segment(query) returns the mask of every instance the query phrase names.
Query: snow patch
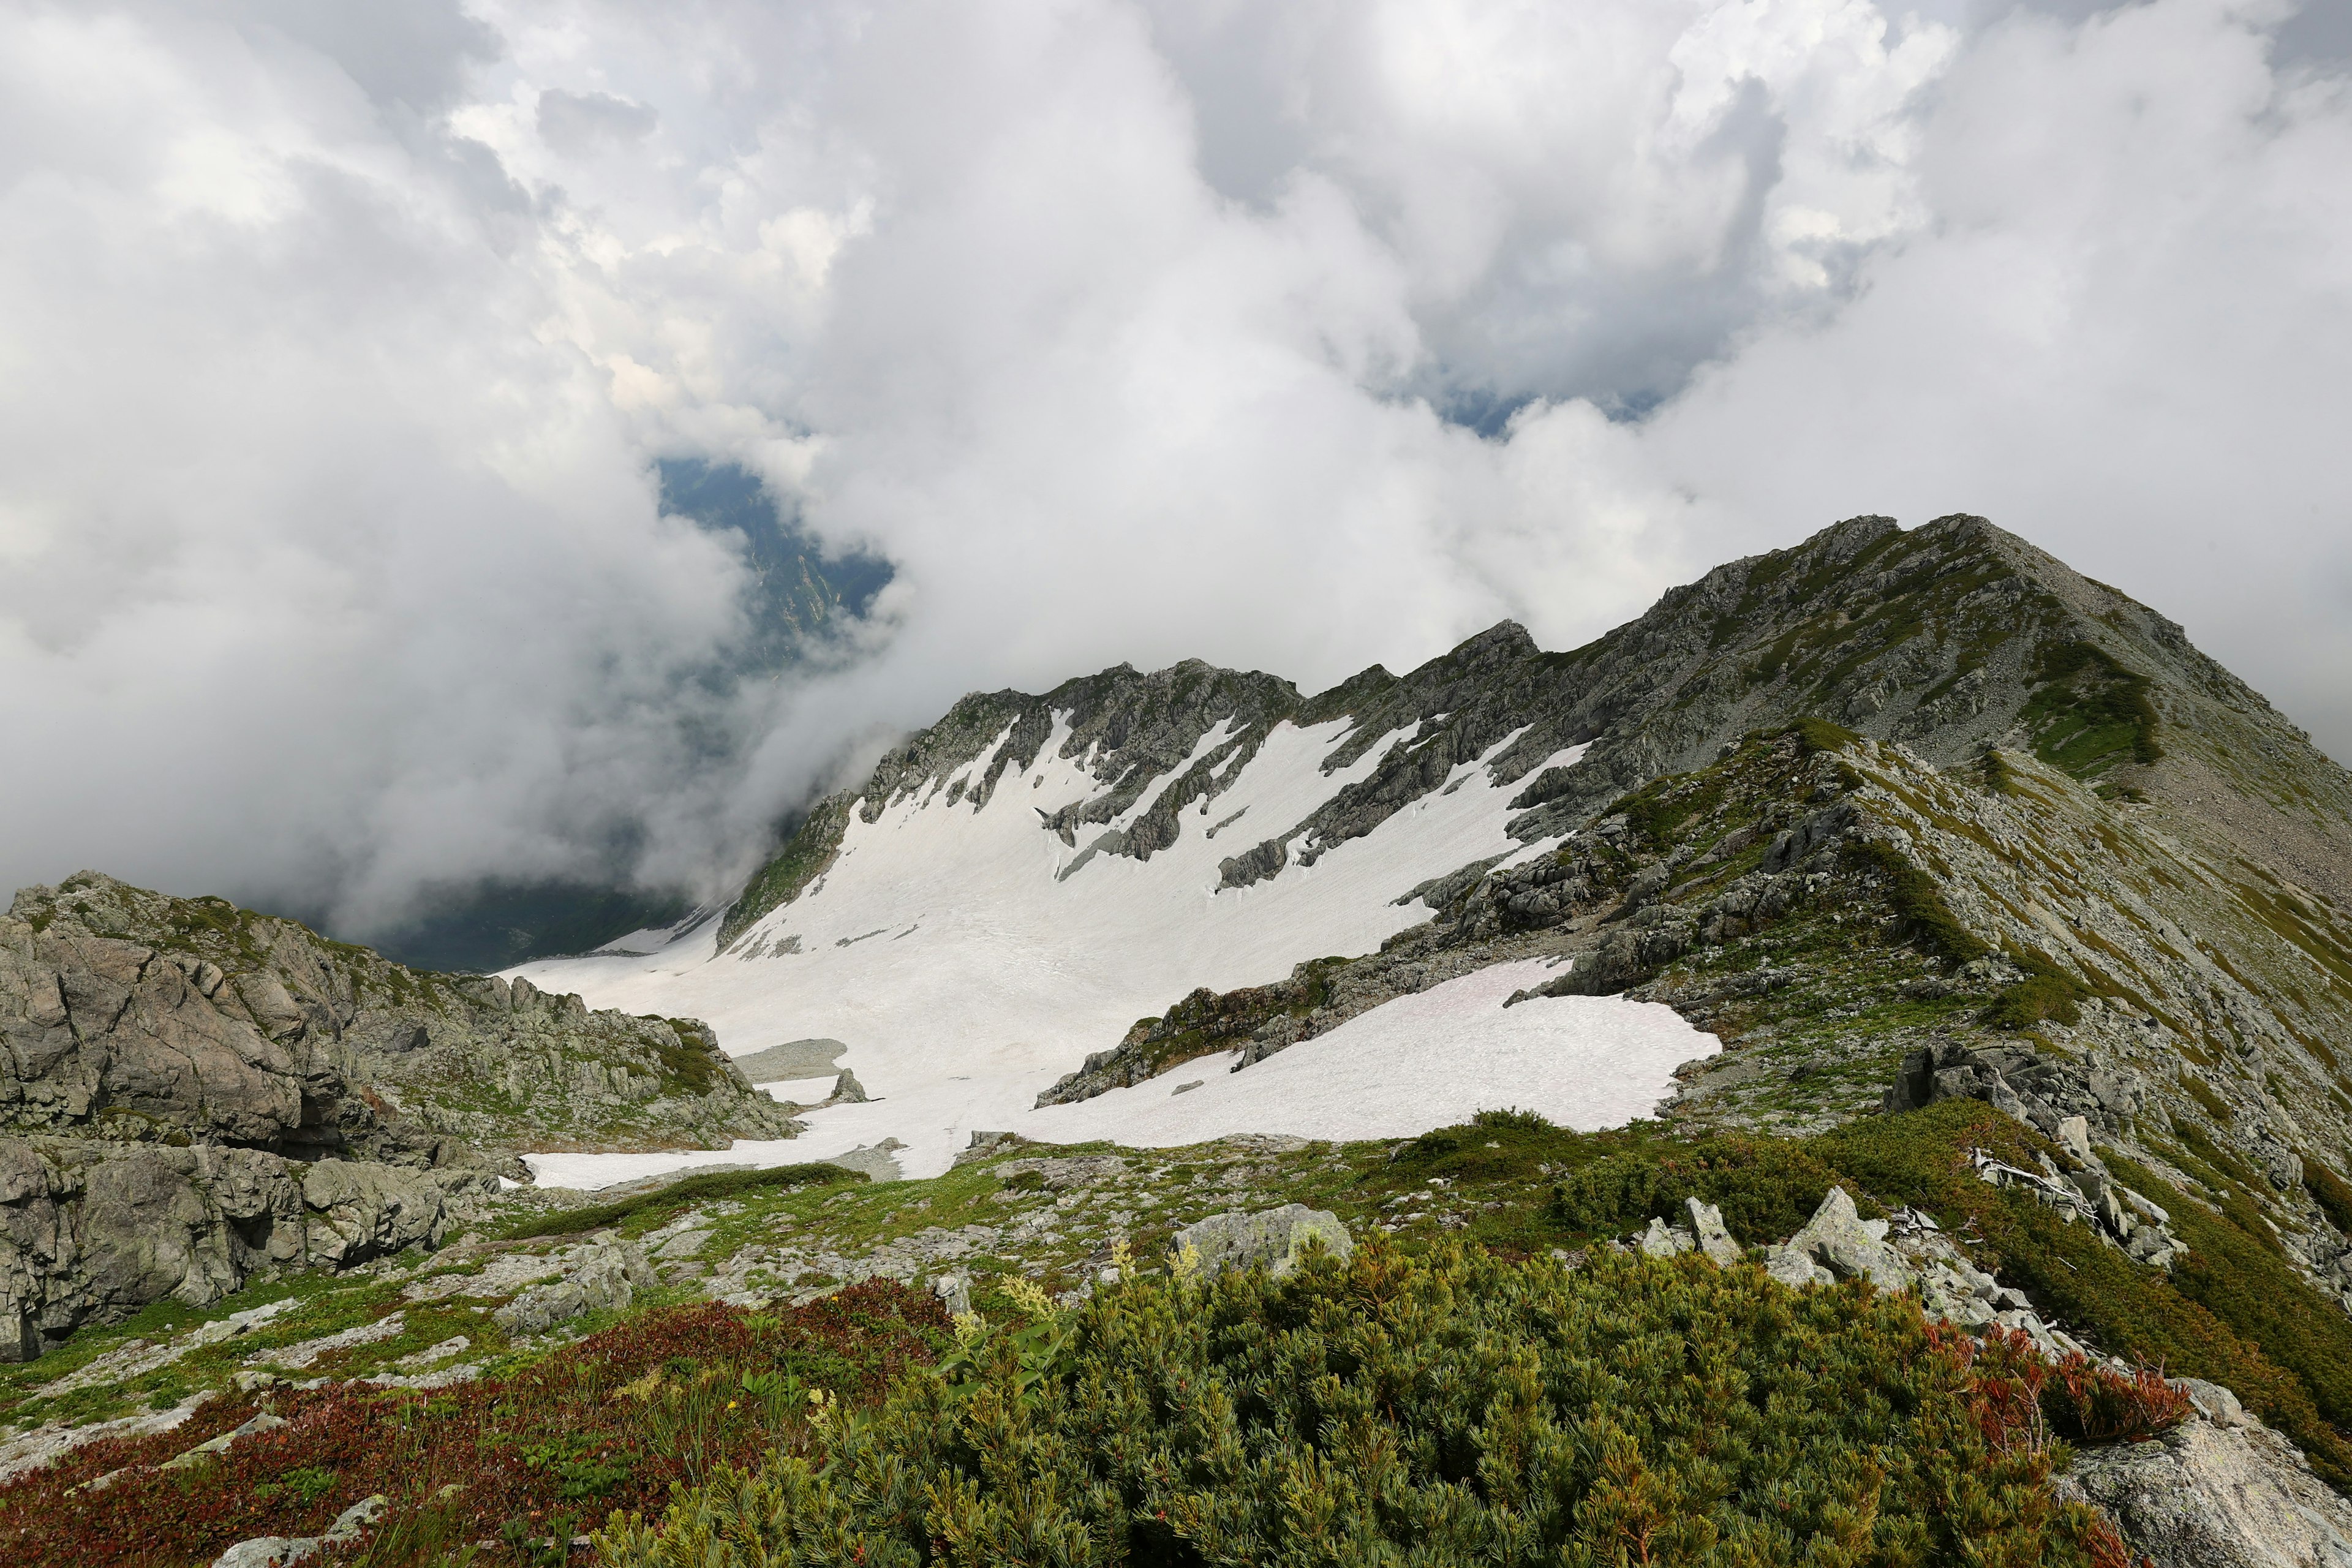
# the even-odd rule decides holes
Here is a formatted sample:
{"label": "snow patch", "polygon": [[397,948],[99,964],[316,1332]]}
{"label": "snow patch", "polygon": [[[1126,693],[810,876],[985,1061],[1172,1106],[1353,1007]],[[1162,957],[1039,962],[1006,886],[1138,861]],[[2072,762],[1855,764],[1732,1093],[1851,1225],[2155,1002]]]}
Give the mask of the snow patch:
{"label": "snow patch", "polygon": [[[1464,1121],[1479,1110],[1523,1108],[1582,1131],[1615,1126],[1649,1114],[1672,1089],[1675,1067],[1722,1047],[1665,1005],[1612,997],[1536,997],[1507,1009],[1506,999],[1558,972],[1549,961],[1526,960],[1490,967],[1379,1006],[1236,1073],[1230,1055],[1183,1063],[1154,1079],[1069,1106],[1018,1106],[978,1079],[947,1078],[895,1104],[845,1106],[810,1115],[810,1132],[793,1141],[740,1142],[726,1151],[626,1154],[537,1154],[526,1156],[541,1184],[592,1188],[694,1165],[787,1163],[832,1157],[894,1135],[908,1146],[896,1156],[910,1178],[943,1173],[976,1131],[1005,1131],[1063,1145],[1103,1139],[1133,1147],[1177,1147],[1246,1131],[1337,1141],[1399,1138]],[[1177,1086],[1197,1080],[1202,1087],[1176,1094]]]}

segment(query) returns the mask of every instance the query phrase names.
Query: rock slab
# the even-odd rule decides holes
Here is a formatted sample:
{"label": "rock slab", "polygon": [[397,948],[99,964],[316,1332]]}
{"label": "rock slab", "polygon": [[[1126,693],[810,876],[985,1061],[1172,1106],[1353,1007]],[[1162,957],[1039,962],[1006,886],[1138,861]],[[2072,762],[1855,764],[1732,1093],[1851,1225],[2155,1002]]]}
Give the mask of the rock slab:
{"label": "rock slab", "polygon": [[1188,1248],[1196,1253],[1202,1276],[1212,1277],[1228,1268],[1264,1268],[1276,1280],[1294,1273],[1307,1250],[1316,1244],[1343,1261],[1353,1253],[1352,1240],[1344,1225],[1331,1213],[1293,1204],[1254,1213],[1231,1211],[1207,1217],[1175,1233],[1171,1241],[1171,1251],[1181,1257]]}

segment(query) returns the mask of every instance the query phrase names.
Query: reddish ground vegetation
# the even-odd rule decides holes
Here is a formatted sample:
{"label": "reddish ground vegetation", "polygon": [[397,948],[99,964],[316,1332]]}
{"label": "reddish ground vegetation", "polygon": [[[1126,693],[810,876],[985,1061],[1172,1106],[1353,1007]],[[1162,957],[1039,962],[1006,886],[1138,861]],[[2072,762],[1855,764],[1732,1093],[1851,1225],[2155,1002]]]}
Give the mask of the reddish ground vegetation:
{"label": "reddish ground vegetation", "polygon": [[1931,1321],[1928,1328],[1930,1345],[1974,1373],[1969,1394],[1989,1445],[2006,1449],[2022,1443],[2040,1445],[2050,1434],[2074,1442],[2100,1444],[2147,1439],[2178,1426],[2193,1412],[2189,1395],[2145,1365],[2126,1374],[2071,1353],[2055,1362],[2044,1359],[2023,1332],[1994,1326],[1985,1330],[1981,1340]]}
{"label": "reddish ground vegetation", "polygon": [[946,1315],[929,1294],[879,1280],[799,1309],[757,1312],[708,1302],[648,1313],[551,1353],[513,1373],[435,1392],[339,1388],[273,1394],[264,1402],[289,1425],[241,1439],[225,1454],[179,1471],[158,1468],[167,1459],[248,1419],[263,1404],[218,1400],[170,1433],[94,1444],[0,1489],[0,1561],[27,1568],[185,1568],[251,1536],[319,1534],[352,1501],[383,1492],[392,1505],[364,1542],[333,1560],[388,1565],[430,1563],[475,1542],[497,1542],[485,1562],[562,1563],[574,1559],[569,1542],[617,1508],[659,1514],[673,1482],[697,1483],[720,1462],[749,1465],[772,1447],[791,1454],[810,1447],[809,1392],[855,1405],[876,1402],[906,1366],[933,1360],[948,1342]]}

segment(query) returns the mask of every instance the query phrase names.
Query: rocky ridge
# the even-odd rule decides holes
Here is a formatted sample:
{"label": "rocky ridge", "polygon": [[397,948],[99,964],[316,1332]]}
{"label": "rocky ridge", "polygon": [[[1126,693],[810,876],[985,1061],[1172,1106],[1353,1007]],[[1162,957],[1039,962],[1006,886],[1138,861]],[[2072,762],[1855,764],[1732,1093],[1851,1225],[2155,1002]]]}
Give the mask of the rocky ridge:
{"label": "rocky ridge", "polygon": [[[1954,515],[1906,531],[1883,517],[1853,518],[1789,550],[1732,563],[1668,594],[1643,617],[1570,653],[1547,653],[1507,621],[1401,678],[1375,666],[1312,698],[1276,678],[1186,662],[1147,676],[1124,666],[1033,696],[1009,691],[967,696],[943,720],[888,753],[864,784],[822,801],[725,917],[721,948],[829,868],[852,810],[872,822],[893,799],[937,788],[987,800],[1006,768],[1030,764],[1064,721],[1060,756],[1087,759],[1102,789],[1078,802],[1039,802],[1040,829],[1088,852],[1147,858],[1184,829],[1183,808],[1213,798],[1276,723],[1352,720],[1323,766],[1345,767],[1392,735],[1371,775],[1225,858],[1223,886],[1246,886],[1369,831],[1482,755],[1496,782],[1521,784],[1512,833],[1529,841],[1567,832],[1612,799],[1656,777],[1700,767],[1747,731],[1817,716],[1908,747],[1939,767],[1974,758],[1994,745],[2026,751],[2075,776],[2159,801],[2183,823],[2221,838],[2258,837],[2287,875],[2352,899],[2352,782],[2243,683],[2190,647],[2179,626],[1979,518]],[[1119,832],[1103,827],[1165,780],[1152,810]],[[1545,758],[1577,743],[1590,747],[1577,764],[1528,775]],[[983,776],[958,782],[955,775],[993,748]],[[1244,831],[1209,808],[1207,832]]]}
{"label": "rocky ridge", "polygon": [[2352,1209],[2336,1199],[2352,1120],[2334,1041],[2352,1031],[2352,916],[2248,857],[2189,848],[2149,805],[2116,797],[2021,752],[1939,769],[1911,751],[1814,727],[1749,738],[1715,764],[1636,791],[1554,853],[1504,871],[1466,868],[1431,920],[1362,959],[1303,965],[1287,982],[1221,995],[1196,992],[1047,1093],[1076,1099],[1223,1051],[1235,1071],[1381,1004],[1492,963],[1544,953],[1575,958],[1549,993],[1622,994],[1671,1004],[1729,1048],[1687,1067],[1662,1114],[1683,1125],[1809,1131],[1953,1096],[1983,1100],[2059,1143],[2073,1169],[2032,1173],[2146,1258],[2169,1258],[2179,1242],[2110,1177],[2099,1147],[2211,1201],[2248,1185],[2216,1170],[2259,1173],[2250,1189],[2310,1279],[2352,1303]]}

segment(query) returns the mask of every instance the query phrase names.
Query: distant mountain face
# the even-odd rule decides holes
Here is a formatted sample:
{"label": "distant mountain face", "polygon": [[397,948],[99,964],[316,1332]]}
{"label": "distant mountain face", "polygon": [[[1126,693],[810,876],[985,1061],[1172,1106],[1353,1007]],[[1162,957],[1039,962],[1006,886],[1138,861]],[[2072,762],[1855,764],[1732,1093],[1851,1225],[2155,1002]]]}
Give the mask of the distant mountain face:
{"label": "distant mountain face", "polygon": [[[1044,694],[977,693],[884,758],[866,784],[824,801],[724,917],[656,955],[531,968],[538,981],[612,1005],[709,1018],[733,1051],[812,1036],[846,1042],[845,1064],[943,1145],[971,1130],[1013,1126],[1038,1095],[1073,1106],[1211,1051],[1258,1060],[1383,1003],[1504,962],[1576,960],[1580,982],[1612,994],[1672,975],[1671,941],[1602,962],[1603,916],[1651,905],[1685,842],[1649,837],[1611,861],[1599,826],[1658,781],[1696,776],[1801,722],[1880,746],[1871,765],[1982,784],[2003,767],[2137,842],[2260,868],[2315,919],[2352,900],[2352,780],[2245,685],[2190,647],[2178,626],[1978,518],[1951,517],[1906,531],[1884,518],[1855,518],[1789,550],[1725,565],[1585,648],[1550,654],[1508,622],[1402,677],[1376,667],[1311,697],[1275,676],[1186,663],[1147,675],[1122,666]],[[1981,952],[2003,955],[2021,940],[1997,899],[1963,909]],[[1883,1089],[1882,1039],[1824,1113],[1846,1115]],[[2352,1013],[2325,989],[2282,1030],[2335,1027]],[[1810,782],[1770,806],[1751,794],[1746,828],[1810,807]],[[1496,909],[1474,941],[1443,930],[1481,898]],[[859,1109],[876,1137],[892,1113]],[[1691,824],[1715,822],[1729,786]],[[2039,963],[2080,957],[2043,942]],[[1922,874],[1957,875],[1947,855]]]}
{"label": "distant mountain face", "polygon": [[[784,513],[759,478],[738,465],[667,458],[656,465],[662,510],[738,542],[752,580],[745,605],[749,635],[726,661],[702,677],[714,687],[788,669],[805,656],[811,641],[866,613],[893,574],[887,561],[861,553],[830,554]],[[366,933],[370,942],[390,959],[419,968],[449,973],[487,973],[539,958],[591,952],[626,932],[671,925],[689,910],[683,890],[636,888],[627,878],[627,844],[610,847],[606,876],[522,881],[499,879],[435,890],[419,914],[396,930]],[[715,737],[693,730],[680,736],[681,746],[709,752]]]}
{"label": "distant mountain face", "polygon": [[689,912],[688,900],[677,894],[647,894],[619,887],[575,881],[515,882],[490,880],[432,901],[425,914],[374,941],[373,947],[392,961],[420,970],[457,973],[489,973],[538,958],[592,952],[626,933],[671,926]]}

